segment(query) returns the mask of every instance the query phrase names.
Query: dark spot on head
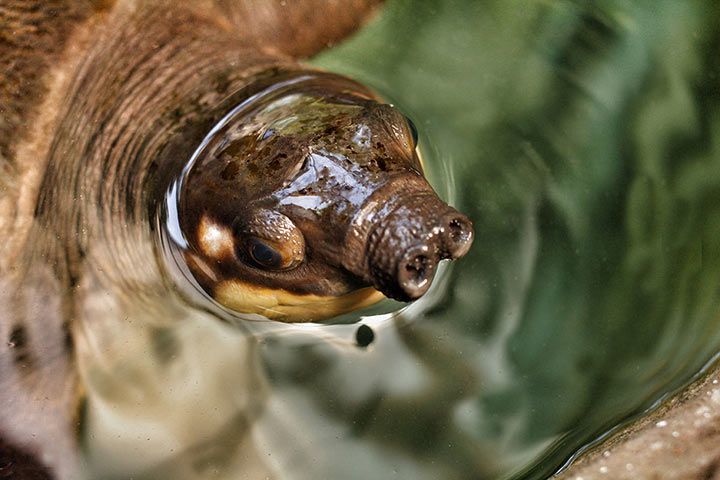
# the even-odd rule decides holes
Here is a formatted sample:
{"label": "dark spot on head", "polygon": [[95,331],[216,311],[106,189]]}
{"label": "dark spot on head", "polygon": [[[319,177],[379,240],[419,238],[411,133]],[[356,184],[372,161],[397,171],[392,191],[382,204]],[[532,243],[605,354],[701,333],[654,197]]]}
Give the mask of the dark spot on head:
{"label": "dark spot on head", "polygon": [[244,136],[244,137],[234,140],[225,148],[222,150],[221,154],[224,156],[228,156],[232,158],[239,158],[245,155],[249,149],[253,147],[256,141],[252,136]]}
{"label": "dark spot on head", "polygon": [[232,161],[226,165],[220,173],[220,177],[224,180],[230,180],[234,179],[237,175],[239,171],[239,165],[236,161]]}
{"label": "dark spot on head", "polygon": [[378,167],[381,171],[386,171],[387,168],[386,159],[381,157],[376,160]]}
{"label": "dark spot on head", "polygon": [[279,153],[273,157],[269,164],[269,167],[273,170],[279,169],[282,165],[282,160],[288,157],[286,153]]}
{"label": "dark spot on head", "polygon": [[168,328],[157,328],[151,334],[151,342],[154,355],[158,359],[161,364],[165,364],[177,356],[180,350],[180,345],[173,331]]}
{"label": "dark spot on head", "polygon": [[356,343],[359,347],[364,348],[370,345],[374,341],[375,335],[373,329],[367,325],[363,324],[358,327],[355,335]]}

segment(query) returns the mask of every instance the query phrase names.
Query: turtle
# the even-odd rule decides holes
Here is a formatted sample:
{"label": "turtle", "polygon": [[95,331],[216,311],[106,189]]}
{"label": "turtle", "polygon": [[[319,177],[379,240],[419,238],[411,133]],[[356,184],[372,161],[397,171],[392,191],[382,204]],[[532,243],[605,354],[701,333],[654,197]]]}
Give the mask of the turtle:
{"label": "turtle", "polygon": [[[142,377],[109,362],[117,356],[129,358],[138,338],[153,351],[147,364],[164,365],[177,356],[178,346],[168,327],[190,316],[218,329],[224,319],[236,327],[264,318],[277,322],[316,321],[367,306],[387,296],[407,303],[427,292],[439,261],[463,257],[473,243],[472,221],[440,199],[425,178],[417,149],[418,133],[411,120],[369,88],[349,78],[312,68],[300,62],[347,36],[372,16],[382,3],[376,0],[301,1],[207,0],[176,2],[161,0],[3,0],[0,10],[0,60],[4,73],[0,88],[0,230],[4,239],[0,252],[0,466],[12,478],[79,478],[88,475],[82,452],[87,433],[103,430],[98,414],[114,387],[128,389]],[[238,389],[261,383],[250,374]]]}

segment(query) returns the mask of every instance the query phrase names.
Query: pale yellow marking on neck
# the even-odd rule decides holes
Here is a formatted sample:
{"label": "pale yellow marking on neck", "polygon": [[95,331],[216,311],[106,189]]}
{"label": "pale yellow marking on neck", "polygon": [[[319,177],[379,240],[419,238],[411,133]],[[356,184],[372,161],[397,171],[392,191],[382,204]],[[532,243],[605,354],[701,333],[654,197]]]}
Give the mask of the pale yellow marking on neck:
{"label": "pale yellow marking on neck", "polygon": [[363,288],[341,296],[327,296],[308,294],[296,294],[285,290],[261,287],[233,279],[221,282],[216,288],[214,294],[214,299],[226,307],[241,313],[251,313],[286,322],[305,322],[325,319],[375,304],[385,298],[383,294],[371,287]]}

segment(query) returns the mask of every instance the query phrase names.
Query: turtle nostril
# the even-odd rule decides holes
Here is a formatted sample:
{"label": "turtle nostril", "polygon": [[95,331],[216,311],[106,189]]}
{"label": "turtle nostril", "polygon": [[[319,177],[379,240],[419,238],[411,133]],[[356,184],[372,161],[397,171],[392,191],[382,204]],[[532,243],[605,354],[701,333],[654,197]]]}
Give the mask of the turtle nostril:
{"label": "turtle nostril", "polygon": [[436,267],[436,263],[427,253],[428,247],[421,247],[418,249],[413,249],[405,255],[404,259],[400,263],[398,267],[398,283],[400,287],[409,299],[416,299],[425,293],[428,289],[434,276]]}
{"label": "turtle nostril", "polygon": [[472,244],[474,234],[472,224],[468,218],[462,215],[455,214],[446,219],[443,240],[443,245],[447,253],[448,258],[456,259],[465,255],[469,250]]}
{"label": "turtle nostril", "polygon": [[415,257],[405,264],[406,276],[407,280],[412,282],[421,287],[427,280],[426,276],[428,268],[428,261],[427,257],[423,255],[420,255]]}
{"label": "turtle nostril", "polygon": [[457,243],[462,241],[466,241],[468,233],[462,227],[461,223],[458,219],[454,219],[450,221],[448,226],[448,230],[450,238],[453,242]]}

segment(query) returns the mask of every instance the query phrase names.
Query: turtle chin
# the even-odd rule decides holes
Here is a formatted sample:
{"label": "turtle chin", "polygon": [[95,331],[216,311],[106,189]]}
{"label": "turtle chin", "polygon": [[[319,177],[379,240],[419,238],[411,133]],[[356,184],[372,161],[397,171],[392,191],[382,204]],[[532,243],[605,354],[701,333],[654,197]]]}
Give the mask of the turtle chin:
{"label": "turtle chin", "polygon": [[267,318],[287,322],[306,322],[323,320],[375,304],[384,298],[382,293],[371,287],[362,288],[339,295],[300,294],[277,288],[266,288],[233,279],[221,282],[216,288],[213,296],[216,301],[235,312],[261,315]]}

